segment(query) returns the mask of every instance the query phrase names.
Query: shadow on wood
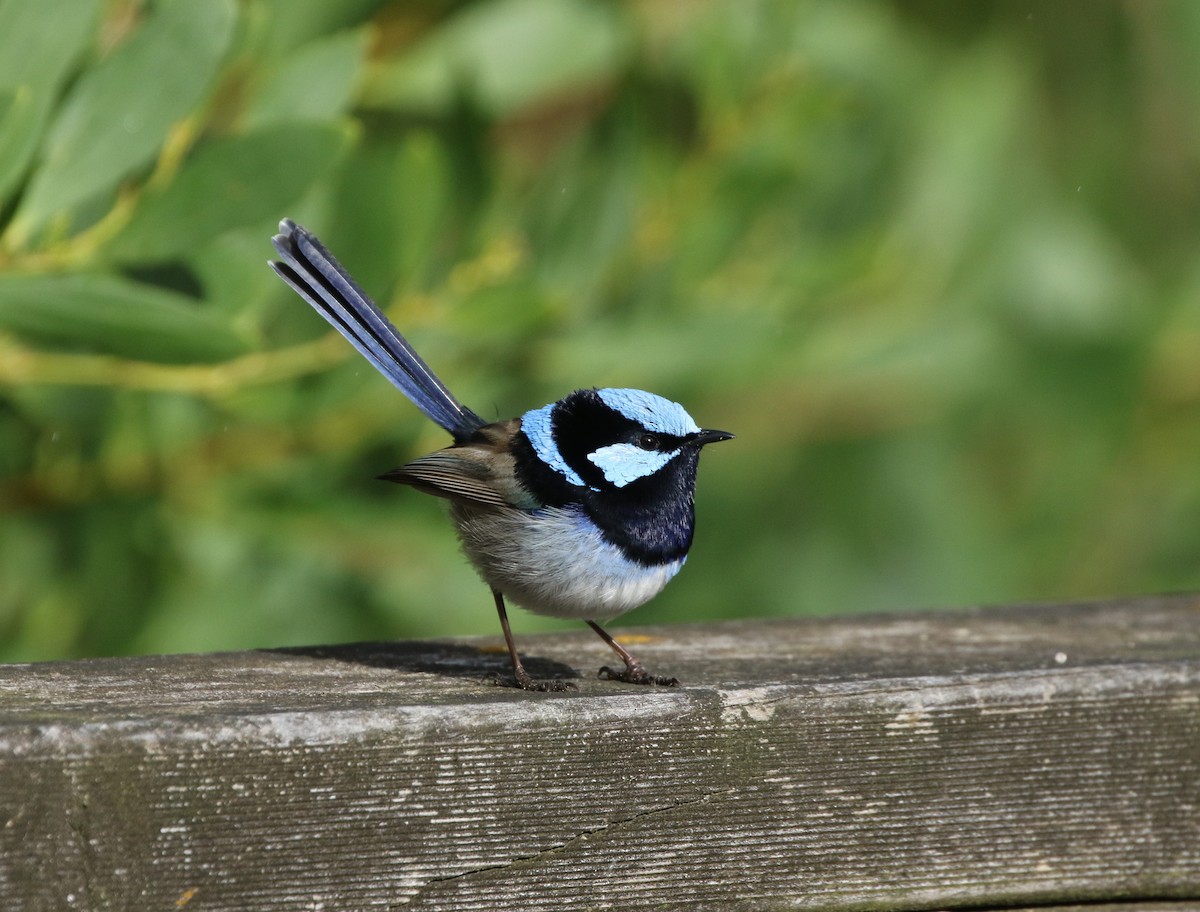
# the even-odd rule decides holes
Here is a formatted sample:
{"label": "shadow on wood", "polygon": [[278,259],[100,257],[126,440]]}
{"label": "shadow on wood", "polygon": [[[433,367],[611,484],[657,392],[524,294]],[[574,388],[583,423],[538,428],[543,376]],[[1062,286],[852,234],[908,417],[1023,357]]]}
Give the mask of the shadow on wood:
{"label": "shadow on wood", "polygon": [[[273,654],[311,659],[324,659],[401,672],[413,672],[486,683],[516,686],[513,678],[511,661],[506,648],[483,649],[477,646],[451,641],[403,641],[399,642],[368,642],[323,646],[279,648],[265,651]],[[580,677],[579,673],[569,666],[559,662],[523,653],[521,657],[526,668],[534,677],[551,679],[570,680]]]}

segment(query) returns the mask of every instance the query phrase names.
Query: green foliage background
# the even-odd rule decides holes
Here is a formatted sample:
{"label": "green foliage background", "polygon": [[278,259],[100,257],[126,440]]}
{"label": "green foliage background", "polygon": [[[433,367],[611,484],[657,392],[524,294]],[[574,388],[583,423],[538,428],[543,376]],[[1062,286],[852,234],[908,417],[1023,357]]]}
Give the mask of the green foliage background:
{"label": "green foliage background", "polygon": [[[1195,588],[1200,580],[1200,3],[970,3],[761,0],[482,0],[472,3],[353,0],[0,0],[0,659],[219,649],[365,638],[495,632],[490,597],[459,555],[440,502],[372,479],[445,439],[265,268],[276,221],[289,215],[319,233],[468,404],[506,418],[584,385],[642,386],[684,402],[700,423],[736,431],[738,439],[706,453],[700,479],[698,540],[685,573],[633,620],[647,622],[888,609]],[[517,631],[562,625],[521,614]]]}

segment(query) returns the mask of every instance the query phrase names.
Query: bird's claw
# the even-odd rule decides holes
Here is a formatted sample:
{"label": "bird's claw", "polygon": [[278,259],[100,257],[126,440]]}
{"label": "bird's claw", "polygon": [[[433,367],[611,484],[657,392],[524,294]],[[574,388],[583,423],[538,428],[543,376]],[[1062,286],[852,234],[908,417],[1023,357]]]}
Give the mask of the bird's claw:
{"label": "bird's claw", "polygon": [[543,692],[560,692],[575,691],[579,688],[574,682],[550,679],[536,679],[526,674],[513,677],[504,676],[497,673],[491,673],[487,679],[493,686],[516,688],[528,691]]}
{"label": "bird's claw", "polygon": [[654,675],[646,671],[644,667],[638,663],[626,667],[623,671],[616,671],[606,665],[599,670],[598,677],[601,679],[641,685],[653,685],[667,687],[677,687],[680,683],[677,678]]}

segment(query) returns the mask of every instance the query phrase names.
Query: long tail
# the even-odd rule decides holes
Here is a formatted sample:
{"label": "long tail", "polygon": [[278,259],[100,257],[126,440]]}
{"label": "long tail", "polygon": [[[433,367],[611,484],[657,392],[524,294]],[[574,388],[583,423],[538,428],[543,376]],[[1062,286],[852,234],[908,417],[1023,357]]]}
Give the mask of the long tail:
{"label": "long tail", "polygon": [[462,442],[486,422],[459,402],[411,346],[315,236],[286,218],[280,224],[280,233],[273,238],[273,243],[283,262],[272,261],[269,265],[283,280],[316,310],[427,416],[452,434],[457,442]]}

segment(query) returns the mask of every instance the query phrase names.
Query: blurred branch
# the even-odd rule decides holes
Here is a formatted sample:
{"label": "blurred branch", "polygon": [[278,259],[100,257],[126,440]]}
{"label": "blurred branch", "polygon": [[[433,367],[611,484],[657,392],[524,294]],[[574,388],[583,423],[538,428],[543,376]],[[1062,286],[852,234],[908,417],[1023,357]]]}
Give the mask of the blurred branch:
{"label": "blurred branch", "polygon": [[279,382],[325,370],[347,360],[354,353],[337,334],[331,333],[321,339],[277,350],[252,353],[217,365],[166,365],[101,355],[51,353],[29,350],[10,340],[0,339],[0,385],[30,385],[35,384],[100,386],[123,389],[190,393],[198,396],[219,397],[245,387]]}
{"label": "blurred branch", "polygon": [[[287,423],[215,426],[199,437],[173,441],[168,448],[110,448],[99,454],[85,455],[78,439],[66,432],[56,432],[55,451],[42,453],[32,470],[0,479],[0,508],[8,512],[42,509],[48,505],[84,504],[119,492],[124,494],[153,493],[156,498],[187,504],[188,511],[203,511],[210,502],[211,486],[237,473],[276,468],[300,454],[342,454],[395,425],[395,417],[389,411],[369,407],[337,408],[311,413],[301,425]],[[323,347],[325,339],[312,346]]]}
{"label": "blurred branch", "polygon": [[1200,350],[1200,331],[1176,329],[1161,338],[1149,363],[1149,382],[1147,390],[1151,397],[1160,401],[1177,405],[1187,405],[1200,400],[1200,368],[1197,361],[1197,354]]}

